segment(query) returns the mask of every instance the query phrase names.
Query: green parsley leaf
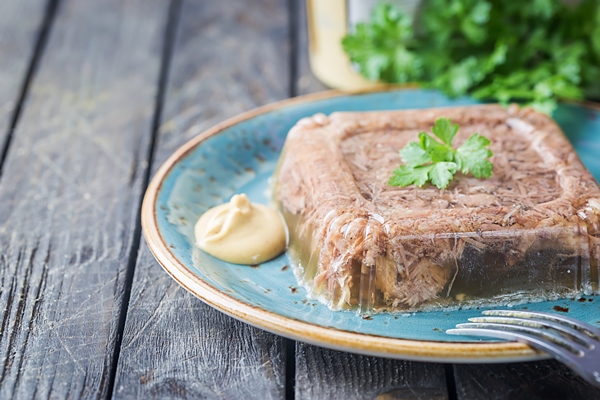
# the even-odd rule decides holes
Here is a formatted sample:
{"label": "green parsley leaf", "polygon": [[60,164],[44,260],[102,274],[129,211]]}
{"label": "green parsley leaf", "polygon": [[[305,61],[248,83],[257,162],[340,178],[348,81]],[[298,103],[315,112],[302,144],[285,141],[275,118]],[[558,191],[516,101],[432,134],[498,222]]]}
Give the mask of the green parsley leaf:
{"label": "green parsley leaf", "polygon": [[405,163],[409,166],[417,166],[432,162],[430,155],[421,147],[420,143],[412,142],[401,149],[399,153],[402,160]]}
{"label": "green parsley leaf", "polygon": [[452,160],[452,148],[435,140],[434,138],[425,132],[420,132],[418,136],[420,141],[420,146],[426,151],[433,162],[439,162],[443,161]]}
{"label": "green parsley leaf", "polygon": [[446,71],[434,78],[429,87],[439,89],[443,91],[451,97],[457,97],[465,94],[475,86],[483,77],[480,61],[474,56],[470,56],[449,66]]}
{"label": "green parsley leaf", "polygon": [[442,142],[450,146],[455,136],[459,129],[459,125],[451,123],[450,119],[446,118],[440,118],[435,121],[435,125],[431,129],[433,134],[443,141]]}
{"label": "green parsley leaf", "polygon": [[428,181],[429,177],[429,173],[432,169],[434,165],[426,165],[424,166],[419,166],[415,167],[407,166],[401,166],[393,171],[393,174],[388,183],[388,185],[393,186],[397,186],[404,187],[409,185],[414,184],[419,187],[421,187]]}
{"label": "green parsley leaf", "polygon": [[404,82],[417,81],[421,79],[421,60],[413,50],[408,50],[413,39],[412,19],[388,4],[380,4],[373,9],[372,19],[370,23],[358,23],[354,33],[342,38],[342,47],[352,61],[366,78],[370,80],[381,80],[389,82]]}
{"label": "green parsley leaf", "polygon": [[491,144],[488,139],[476,133],[471,136],[457,149],[452,148],[452,142],[459,129],[458,124],[453,124],[448,118],[438,118],[432,128],[433,134],[442,141],[440,142],[426,132],[419,132],[419,142],[408,143],[399,153],[402,160],[405,164],[394,170],[392,176],[387,185],[404,187],[413,184],[420,187],[429,181],[440,189],[445,189],[453,178],[455,173],[459,171],[465,174],[471,173],[478,178],[491,177],[493,164],[487,159],[493,155],[492,151],[486,148]]}
{"label": "green parsley leaf", "polygon": [[470,172],[477,178],[486,178],[491,176],[493,164],[487,159],[493,155],[492,151],[485,148],[490,145],[490,140],[476,133],[470,137],[456,150],[455,159],[459,169],[463,174],[467,174]]}
{"label": "green parsley leaf", "polygon": [[416,82],[427,88],[440,90],[452,98],[468,94],[478,99],[498,101],[503,104],[516,101],[532,106],[541,112],[552,113],[560,99],[600,99],[600,0],[565,1],[561,0],[532,0],[526,8],[520,2],[495,0],[428,0],[423,2],[414,20],[392,5],[381,3],[374,7],[371,20],[357,25],[355,30],[342,40],[343,48],[359,71],[369,79],[395,83],[402,82]]}
{"label": "green parsley leaf", "polygon": [[429,177],[432,184],[441,189],[445,189],[448,185],[457,170],[457,165],[453,162],[440,162],[433,165],[429,173]]}

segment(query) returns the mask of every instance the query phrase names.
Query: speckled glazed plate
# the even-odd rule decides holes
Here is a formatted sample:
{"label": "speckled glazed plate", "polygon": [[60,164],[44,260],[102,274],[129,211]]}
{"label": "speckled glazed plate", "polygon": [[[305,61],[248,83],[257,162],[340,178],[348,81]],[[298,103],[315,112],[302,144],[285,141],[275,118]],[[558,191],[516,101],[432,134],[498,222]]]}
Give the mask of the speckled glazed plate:
{"label": "speckled glazed plate", "polygon": [[[193,246],[193,226],[198,217],[209,208],[228,200],[235,193],[246,192],[253,202],[267,203],[268,181],[273,172],[287,132],[301,117],[344,110],[382,110],[467,105],[477,103],[469,98],[449,99],[437,92],[411,89],[351,95],[328,92],[292,99],[266,106],[238,116],[210,129],[189,142],[172,155],[156,174],[147,191],[142,210],[143,232],[153,254],[166,271],[185,288],[210,305],[235,318],[271,332],[317,345],[359,353],[407,359],[449,362],[499,362],[533,360],[546,357],[523,344],[446,335],[445,330],[480,314],[480,310],[467,310],[413,313],[404,315],[379,314],[365,320],[352,312],[334,312],[316,301],[307,300],[305,290],[298,287],[285,254],[257,267],[234,265],[215,259]],[[583,161],[600,181],[600,109],[592,106],[565,104],[558,109],[554,117],[569,136]],[[529,310],[552,311],[555,305],[569,310],[568,315],[600,326],[600,296],[590,296],[583,301],[565,300],[514,306],[515,310],[526,306]]]}

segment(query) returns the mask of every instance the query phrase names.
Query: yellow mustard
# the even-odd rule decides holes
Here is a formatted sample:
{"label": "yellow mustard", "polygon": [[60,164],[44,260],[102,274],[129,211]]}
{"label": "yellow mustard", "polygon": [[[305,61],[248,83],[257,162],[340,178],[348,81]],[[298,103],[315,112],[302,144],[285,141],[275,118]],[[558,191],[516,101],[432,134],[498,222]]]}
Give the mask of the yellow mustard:
{"label": "yellow mustard", "polygon": [[210,209],[200,217],[195,226],[195,236],[197,245],[203,250],[221,260],[237,264],[257,264],[270,260],[285,251],[287,244],[287,230],[283,219],[279,212],[261,204],[252,204],[245,194],[238,194],[233,196],[229,202]]}

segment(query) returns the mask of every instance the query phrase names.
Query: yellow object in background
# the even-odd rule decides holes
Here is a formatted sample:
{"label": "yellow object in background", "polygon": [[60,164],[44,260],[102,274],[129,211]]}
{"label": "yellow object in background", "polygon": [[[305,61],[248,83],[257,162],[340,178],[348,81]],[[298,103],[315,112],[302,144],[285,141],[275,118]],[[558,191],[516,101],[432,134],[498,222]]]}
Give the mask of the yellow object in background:
{"label": "yellow object in background", "polygon": [[[348,57],[344,52],[341,45],[342,38],[358,23],[369,20],[372,9],[380,0],[307,0],[307,7],[309,42],[309,54],[311,70],[319,80],[330,87],[346,91],[361,91],[389,85],[381,82],[372,82],[363,77],[352,65]],[[420,0],[397,0],[389,2],[413,16]]]}

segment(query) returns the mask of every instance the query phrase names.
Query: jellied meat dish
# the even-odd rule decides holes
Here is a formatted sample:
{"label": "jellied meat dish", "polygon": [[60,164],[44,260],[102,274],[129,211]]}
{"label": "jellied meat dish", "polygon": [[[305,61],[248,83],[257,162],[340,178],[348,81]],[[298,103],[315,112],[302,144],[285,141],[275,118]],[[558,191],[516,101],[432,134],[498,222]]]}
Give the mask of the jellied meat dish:
{"label": "jellied meat dish", "polygon": [[[511,304],[598,294],[600,247],[600,187],[582,164],[568,140],[551,118],[527,108],[483,105],[479,106],[417,110],[364,112],[341,112],[302,119],[289,133],[276,171],[273,195],[285,218],[290,232],[289,253],[296,277],[312,297],[320,299],[332,309],[351,309],[363,313],[383,311],[410,311]],[[419,131],[429,131],[438,117],[446,117],[461,126],[455,141],[458,145],[475,132],[491,140],[493,173],[491,178],[479,179],[458,173],[445,190],[428,184],[424,186],[392,187],[387,184],[393,170],[401,164],[398,150],[416,139]]]}

